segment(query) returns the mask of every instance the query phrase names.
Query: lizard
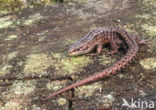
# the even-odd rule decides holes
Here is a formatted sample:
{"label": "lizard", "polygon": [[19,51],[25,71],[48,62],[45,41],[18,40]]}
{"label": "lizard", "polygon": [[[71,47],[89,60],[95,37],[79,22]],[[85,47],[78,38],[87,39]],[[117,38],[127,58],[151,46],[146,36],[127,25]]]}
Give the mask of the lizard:
{"label": "lizard", "polygon": [[146,39],[142,40],[140,40],[139,36],[135,34],[131,34],[129,33],[125,30],[121,28],[117,27],[102,27],[91,31],[79,40],[74,43],[70,45],[70,47],[68,51],[69,56],[75,56],[85,54],[90,52],[95,49],[98,54],[102,52],[102,49],[105,44],[110,43],[110,44],[112,51],[111,51],[106,54],[113,54],[118,53],[118,49],[122,47],[127,50],[126,54],[119,60],[111,66],[86,78],[77,82],[73,83],[73,84],[61,89],[53,94],[47,97],[42,99],[42,100],[46,100],[48,99],[64,92],[80,86],[90,83],[94,82],[103,78],[106,77],[113,75],[122,69],[129,65],[129,63],[133,61],[136,58],[139,47],[138,44],[143,44],[147,41]]}

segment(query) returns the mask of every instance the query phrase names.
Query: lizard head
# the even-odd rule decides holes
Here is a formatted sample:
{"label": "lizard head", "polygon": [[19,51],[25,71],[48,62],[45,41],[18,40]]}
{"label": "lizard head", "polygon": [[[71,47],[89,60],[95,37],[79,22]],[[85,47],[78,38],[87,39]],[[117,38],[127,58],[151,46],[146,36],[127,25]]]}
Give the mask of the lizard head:
{"label": "lizard head", "polygon": [[71,44],[69,50],[68,51],[68,55],[71,56],[75,56],[84,54],[89,52],[95,47],[90,45],[89,46],[89,42],[83,43],[80,41],[82,40],[78,41],[74,42],[76,43]]}
{"label": "lizard head", "polygon": [[94,29],[96,30],[91,31],[86,35],[83,37],[78,41],[77,41],[71,45],[70,46],[69,51],[68,49],[68,54],[71,56],[81,55],[89,52],[92,51],[97,44],[96,37],[98,34],[99,33],[100,33],[99,29]]}
{"label": "lizard head", "polygon": [[69,49],[68,52],[69,56],[75,56],[84,54],[89,52],[94,49],[95,45],[95,43],[93,39],[94,37],[91,33],[93,32],[91,32],[89,33],[78,41],[74,42],[76,43],[71,44]]}

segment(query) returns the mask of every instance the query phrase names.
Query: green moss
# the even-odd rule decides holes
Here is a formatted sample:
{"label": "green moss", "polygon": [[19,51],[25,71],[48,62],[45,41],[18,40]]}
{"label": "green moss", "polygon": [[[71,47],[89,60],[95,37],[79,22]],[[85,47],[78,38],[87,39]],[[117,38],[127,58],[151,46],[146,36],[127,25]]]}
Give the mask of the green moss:
{"label": "green moss", "polygon": [[38,36],[39,36],[38,42],[45,41],[43,40],[47,37],[45,35],[49,33],[49,30],[46,30],[41,32],[36,34]]}
{"label": "green moss", "polygon": [[7,62],[12,59],[16,57],[18,53],[18,51],[14,51],[8,54],[3,54],[1,58],[3,61],[4,59],[6,63]]}
{"label": "green moss", "polygon": [[61,57],[61,54],[54,54],[52,55],[56,58],[55,63],[55,74],[59,74],[64,75],[69,74],[80,71],[84,68],[83,67],[87,66],[87,64],[92,62],[92,60],[87,56],[83,56],[69,57],[65,57],[64,55],[64,59],[62,55]]}
{"label": "green moss", "polygon": [[147,24],[143,24],[142,27],[144,29],[148,31],[151,36],[155,36],[156,34],[156,26],[151,26]]}
{"label": "green moss", "polygon": [[0,65],[0,76],[4,76],[5,74],[10,73],[10,69],[12,68],[12,65],[6,64],[4,65]]}
{"label": "green moss", "polygon": [[113,103],[115,99],[113,95],[111,94],[113,93],[106,95],[102,95],[101,98],[104,106],[107,107],[108,106],[109,108],[111,104],[112,106],[112,102]]}
{"label": "green moss", "polygon": [[48,85],[46,85],[48,89],[48,90],[52,90],[57,91],[62,88],[65,87],[66,81],[68,80],[64,80],[62,81],[53,81],[46,84]]}
{"label": "green moss", "polygon": [[[38,106],[34,104],[33,106],[32,104],[32,110],[41,110],[41,108]],[[47,109],[42,109],[44,110],[45,110]]]}
{"label": "green moss", "polygon": [[61,106],[66,104],[67,102],[68,101],[64,98],[61,98],[57,99],[58,104]]}
{"label": "green moss", "polygon": [[103,55],[101,57],[100,55],[99,63],[103,65],[107,65],[110,66],[112,64],[110,63],[114,63],[116,60],[110,57],[105,57],[107,56]]}
{"label": "green moss", "polygon": [[54,5],[56,4],[54,0],[51,0],[49,3],[49,4]]}
{"label": "green moss", "polygon": [[98,83],[92,83],[94,84],[86,85],[82,86],[77,88],[77,90],[75,87],[75,91],[78,96],[82,98],[83,97],[89,97],[93,95],[94,95],[95,92],[98,88],[100,90],[102,87],[102,85]]}
{"label": "green moss", "polygon": [[2,55],[1,60],[4,61],[6,61],[1,65],[0,66],[0,76],[4,76],[5,74],[10,73],[10,69],[12,68],[12,65],[7,63],[8,62],[16,57],[18,53],[17,51],[13,51],[15,52],[10,52],[12,53]]}
{"label": "green moss", "polygon": [[14,81],[14,82],[10,88],[9,87],[10,91],[8,91],[17,95],[27,95],[33,92],[34,92],[35,88],[36,88],[35,83],[36,85],[36,81],[32,80],[28,81],[23,81],[25,82],[21,81]]}
{"label": "green moss", "polygon": [[12,101],[7,101],[7,104],[6,102],[4,106],[0,106],[0,110],[21,110],[22,108],[22,104],[21,106],[20,102],[15,101],[11,100]]}
{"label": "green moss", "polygon": [[53,73],[59,75],[57,74],[63,75],[70,74],[75,72],[80,71],[90,62],[91,62],[90,58],[85,56],[71,57],[61,56],[61,54],[55,53],[53,53],[51,58],[49,57],[45,54],[31,54],[27,56],[26,64],[24,69],[24,73],[27,75],[29,74],[33,75],[34,74],[47,74],[47,72],[46,71],[49,66],[53,66],[55,69],[55,73]]}
{"label": "green moss", "polygon": [[153,39],[150,40],[148,44],[149,49],[146,51],[151,53],[155,52],[156,48],[156,38],[154,36]]}
{"label": "green moss", "polygon": [[0,10],[15,10],[18,6],[19,8],[22,4],[23,3],[19,0],[0,0]]}
{"label": "green moss", "polygon": [[44,41],[44,40],[46,37],[47,36],[43,36],[39,38],[38,41],[39,42]]}
{"label": "green moss", "polygon": [[1,99],[6,102],[5,105],[1,106],[0,105],[0,110],[23,110],[23,108],[24,108],[28,105],[25,105],[25,100],[28,103],[30,103],[31,100],[28,100],[28,98],[30,95],[31,94],[35,91],[36,86],[34,85],[36,85],[36,81],[34,80],[31,80],[27,81],[14,81],[12,85],[6,89],[8,90],[4,92],[1,95]]}
{"label": "green moss", "polygon": [[59,59],[59,61],[62,56],[61,53],[51,53],[52,55],[55,59]]}
{"label": "green moss", "polygon": [[144,5],[149,6],[149,5],[155,7],[156,7],[156,1],[154,0],[143,0],[141,1]]}
{"label": "green moss", "polygon": [[114,100],[114,96],[113,98],[112,94],[109,94],[103,97],[107,98],[112,101]]}
{"label": "green moss", "polygon": [[18,51],[14,51],[14,52],[9,53],[7,59],[10,60],[16,57],[18,53]]}
{"label": "green moss", "polygon": [[147,19],[151,18],[152,15],[150,14],[146,14],[140,15],[141,14],[135,16],[136,18]]}
{"label": "green moss", "polygon": [[12,40],[18,37],[17,35],[11,35],[6,38],[5,37],[5,41]]}
{"label": "green moss", "polygon": [[53,60],[50,58],[45,54],[31,54],[27,56],[26,64],[24,70],[25,75],[30,75],[31,73],[31,75],[35,74],[39,74],[39,75],[43,74],[47,74],[46,69],[51,65],[53,65]]}
{"label": "green moss", "polygon": [[[140,19],[142,19],[142,21],[140,25],[143,30],[146,30],[146,34],[142,36],[144,36],[146,38],[152,37],[150,38],[151,40],[147,42],[148,47],[149,47],[147,51],[147,52],[151,53],[155,52],[156,46],[155,41],[156,43],[156,36],[155,38],[156,34],[156,25],[155,27],[156,21],[155,23],[156,19],[156,12],[150,9],[151,11],[151,13],[149,14],[147,13],[140,15],[137,15],[137,17],[139,16]],[[153,7],[151,6],[153,3],[154,1],[151,0],[147,1],[146,0],[142,2],[144,3],[149,7]],[[150,4],[151,2],[152,4]]]}
{"label": "green moss", "polygon": [[6,14],[10,12],[6,10],[5,10],[0,10],[1,15],[2,14]]}
{"label": "green moss", "polygon": [[30,25],[36,21],[38,21],[43,18],[39,13],[36,13],[36,14],[29,16],[28,19],[27,19],[22,23],[25,25]]}
{"label": "green moss", "polygon": [[120,79],[124,77],[124,74],[122,74],[118,73],[117,75]]}
{"label": "green moss", "polygon": [[156,68],[156,58],[145,58],[145,59],[140,61],[140,64],[146,69],[152,69]]}
{"label": "green moss", "polygon": [[24,24],[27,25],[31,25],[33,22],[33,20],[29,19],[28,19],[24,21]]}
{"label": "green moss", "polygon": [[149,49],[146,51],[151,53],[155,52],[156,46],[155,41],[156,43],[156,36],[155,38],[156,34],[156,26],[149,26],[148,24],[144,24],[143,26],[142,24],[142,28],[146,30],[147,30],[147,34],[149,34],[148,38],[149,37],[151,37],[151,39],[147,44],[149,48]]}
{"label": "green moss", "polygon": [[12,20],[11,21],[9,17],[2,17],[4,18],[0,18],[0,30],[2,28],[6,28],[12,24],[13,23]]}

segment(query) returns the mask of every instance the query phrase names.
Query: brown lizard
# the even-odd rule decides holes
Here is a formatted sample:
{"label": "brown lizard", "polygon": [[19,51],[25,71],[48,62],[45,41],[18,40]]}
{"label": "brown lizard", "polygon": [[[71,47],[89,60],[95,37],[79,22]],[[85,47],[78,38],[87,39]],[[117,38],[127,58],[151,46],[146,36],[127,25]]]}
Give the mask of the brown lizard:
{"label": "brown lizard", "polygon": [[94,82],[105,77],[107,77],[114,74],[118,71],[119,71],[126,66],[133,60],[134,60],[137,54],[138,50],[138,44],[142,44],[148,40],[139,40],[138,36],[133,34],[128,33],[128,32],[121,28],[117,27],[102,27],[104,28],[99,28],[89,32],[89,33],[82,38],[78,41],[72,44],[69,49],[68,53],[70,56],[74,56],[84,54],[89,52],[96,48],[98,54],[99,53],[102,51],[103,45],[107,44],[105,43],[110,43],[112,50],[112,51],[108,53],[111,54],[117,53],[119,48],[122,47],[128,49],[126,54],[118,61],[108,68],[102,71],[98,72],[93,75],[88,77],[73,84],[61,89],[55,93],[41,100],[46,100],[52,97],[79,86],[93,82]]}

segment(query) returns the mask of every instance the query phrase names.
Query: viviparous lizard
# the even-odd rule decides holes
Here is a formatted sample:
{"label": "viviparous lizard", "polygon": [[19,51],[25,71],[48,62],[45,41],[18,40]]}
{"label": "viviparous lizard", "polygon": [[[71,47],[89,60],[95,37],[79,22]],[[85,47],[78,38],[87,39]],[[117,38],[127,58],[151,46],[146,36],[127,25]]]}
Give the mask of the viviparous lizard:
{"label": "viviparous lizard", "polygon": [[135,59],[136,56],[138,51],[138,44],[142,44],[148,40],[139,40],[139,38],[137,35],[128,33],[128,32],[121,28],[117,27],[102,27],[89,32],[89,33],[82,38],[71,45],[69,49],[68,54],[71,56],[75,56],[87,53],[91,51],[96,48],[98,54],[99,53],[102,51],[103,45],[110,43],[110,44],[112,51],[106,54],[113,54],[118,53],[118,49],[122,47],[125,49],[127,49],[127,53],[119,60],[111,66],[107,68],[102,71],[96,73],[86,78],[66,87],[61,89],[55,93],[41,100],[46,100],[57,95],[69,90],[73,89],[73,88],[81,86],[89,83],[94,82],[103,78],[106,77],[110,76],[116,73],[122,69]]}

